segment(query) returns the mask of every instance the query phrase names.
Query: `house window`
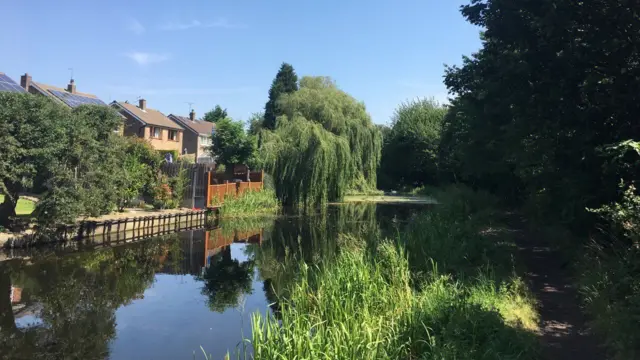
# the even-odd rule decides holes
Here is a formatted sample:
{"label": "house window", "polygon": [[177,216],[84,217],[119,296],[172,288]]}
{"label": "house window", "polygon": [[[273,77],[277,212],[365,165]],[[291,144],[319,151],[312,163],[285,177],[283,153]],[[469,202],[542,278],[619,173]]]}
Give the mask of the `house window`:
{"label": "house window", "polygon": [[150,137],[153,138],[157,139],[161,139],[161,129],[156,127],[151,127],[150,130]]}
{"label": "house window", "polygon": [[176,141],[178,141],[178,132],[175,130],[169,130],[169,140]]}
{"label": "house window", "polygon": [[209,145],[210,143],[210,137],[204,136],[200,136],[200,141],[201,145]]}

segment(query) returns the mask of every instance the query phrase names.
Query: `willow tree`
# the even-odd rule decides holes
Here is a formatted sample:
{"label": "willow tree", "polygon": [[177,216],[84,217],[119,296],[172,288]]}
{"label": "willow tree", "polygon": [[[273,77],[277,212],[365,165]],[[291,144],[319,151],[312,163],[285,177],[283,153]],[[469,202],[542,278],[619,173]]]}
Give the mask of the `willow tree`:
{"label": "willow tree", "polygon": [[300,82],[300,89],[295,92],[282,95],[278,101],[278,107],[284,114],[278,118],[275,132],[265,132],[262,145],[266,169],[273,174],[277,195],[283,203],[307,206],[341,199],[348,190],[365,191],[375,188],[377,167],[379,163],[382,144],[382,138],[380,132],[372,123],[363,103],[359,102],[348,94],[340,90],[332,80],[326,77],[303,77]]}

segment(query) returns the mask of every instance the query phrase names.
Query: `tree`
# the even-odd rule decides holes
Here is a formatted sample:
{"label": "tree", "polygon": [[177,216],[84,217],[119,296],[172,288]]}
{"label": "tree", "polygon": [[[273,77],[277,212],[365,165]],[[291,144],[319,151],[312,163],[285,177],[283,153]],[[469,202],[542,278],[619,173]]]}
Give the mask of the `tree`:
{"label": "tree", "polygon": [[348,190],[360,192],[375,188],[377,167],[379,163],[382,138],[379,129],[373,125],[364,105],[339,89],[331,79],[326,77],[304,77],[300,82],[300,90],[280,96],[277,103],[278,107],[283,114],[278,120],[275,132],[263,131],[261,151],[267,171],[273,175],[277,194],[282,203],[307,206],[341,199]]}
{"label": "tree", "polygon": [[216,105],[214,109],[210,111],[205,113],[203,119],[205,121],[216,123],[220,120],[224,119],[228,117],[227,110],[226,108],[222,109],[220,105]]}
{"label": "tree", "polygon": [[485,29],[482,49],[470,57],[464,57],[462,66],[448,67],[444,83],[456,97],[444,125],[442,160],[449,173],[461,180],[500,194],[507,200],[517,203],[526,201],[541,208],[543,214],[578,225],[592,218],[584,208],[598,208],[619,198],[618,183],[621,178],[628,182],[637,179],[638,173],[621,166],[615,171],[603,172],[603,165],[609,162],[599,149],[631,139],[640,139],[640,129],[636,114],[640,113],[640,64],[637,57],[640,44],[640,16],[632,3],[601,0],[582,2],[547,0],[514,4],[495,0],[474,0],[461,11],[469,22]]}
{"label": "tree", "polygon": [[218,121],[216,128],[212,136],[212,145],[209,150],[213,156],[217,157],[217,162],[223,164],[227,169],[231,169],[234,164],[244,164],[252,157],[255,150],[254,142],[248,137],[244,130],[242,122],[232,120],[227,118]]}
{"label": "tree", "polygon": [[65,148],[56,158],[51,160],[48,179],[45,184],[46,190],[36,208],[35,213],[39,224],[45,227],[52,227],[59,224],[73,222],[79,215],[99,216],[115,209],[118,199],[118,185],[123,153],[119,150],[120,136],[116,131],[122,124],[121,118],[111,107],[90,105],[84,105],[73,109],[70,123],[67,123],[66,136],[56,140]]}
{"label": "tree", "polygon": [[72,116],[70,111],[46,98],[25,94],[6,92],[0,92],[0,155],[0,193],[4,194],[4,201],[0,206],[0,225],[7,227],[11,226],[11,219],[16,216],[15,209],[21,192],[28,190],[34,185],[34,180],[39,174],[50,173],[60,157],[64,155],[69,126]]}
{"label": "tree", "polygon": [[255,112],[257,113],[252,113],[248,120],[247,119],[248,130],[248,134],[251,135],[258,135],[263,128],[264,122],[264,113],[262,112]]}
{"label": "tree", "polygon": [[289,63],[283,63],[280,68],[273,82],[269,91],[269,99],[265,106],[264,117],[264,128],[273,130],[276,126],[276,117],[282,114],[282,113],[277,104],[279,97],[284,94],[288,94],[298,90],[298,79],[294,69]]}
{"label": "tree", "polygon": [[384,175],[388,186],[418,186],[426,184],[435,185],[438,174],[438,153],[442,123],[447,112],[446,108],[429,99],[418,99],[400,105],[393,116],[391,128],[384,140],[380,170]]}

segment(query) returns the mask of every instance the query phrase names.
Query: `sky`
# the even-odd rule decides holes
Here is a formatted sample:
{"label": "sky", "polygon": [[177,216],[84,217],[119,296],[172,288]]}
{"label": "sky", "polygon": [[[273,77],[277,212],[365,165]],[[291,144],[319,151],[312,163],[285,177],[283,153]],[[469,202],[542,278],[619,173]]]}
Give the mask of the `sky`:
{"label": "sky", "polygon": [[460,64],[463,55],[469,55],[480,48],[479,29],[467,23],[458,8],[469,0],[271,0],[267,1],[195,0],[98,1],[0,0],[3,20],[0,24],[0,70],[19,82],[20,76],[27,71],[35,81],[66,88],[72,71],[78,91],[95,94],[105,102],[129,100],[136,103],[139,97],[145,98],[148,106],[166,114],[187,115],[191,105],[199,117],[219,103],[235,119],[246,120],[253,113],[263,110],[271,83],[283,61],[292,64],[298,75],[331,76],[340,88],[365,104],[375,123],[388,123],[400,102],[419,97],[430,97],[446,102],[448,92],[443,84],[444,65]]}

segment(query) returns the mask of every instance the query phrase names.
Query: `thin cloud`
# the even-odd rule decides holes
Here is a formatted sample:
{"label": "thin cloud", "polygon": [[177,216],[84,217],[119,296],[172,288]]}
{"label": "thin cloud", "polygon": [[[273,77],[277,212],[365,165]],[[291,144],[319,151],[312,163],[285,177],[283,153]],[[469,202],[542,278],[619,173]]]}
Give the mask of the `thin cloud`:
{"label": "thin cloud", "polygon": [[143,34],[146,30],[146,28],[137,20],[133,18],[130,18],[127,27],[128,31],[129,30],[134,33],[134,34],[139,35]]}
{"label": "thin cloud", "polygon": [[179,87],[171,88],[143,87],[127,86],[109,86],[109,91],[123,95],[152,96],[165,96],[188,95],[228,95],[245,93],[250,92],[256,89],[256,87],[246,86],[248,87],[220,88],[183,88]]}
{"label": "thin cloud", "polygon": [[132,52],[125,55],[140,65],[143,66],[154,63],[158,63],[166,61],[171,57],[167,54],[162,54],[142,52]]}
{"label": "thin cloud", "polygon": [[242,24],[231,23],[227,19],[223,18],[219,18],[214,21],[210,22],[202,22],[198,20],[193,20],[189,22],[171,22],[164,25],[159,28],[167,31],[177,31],[200,28],[216,28],[233,29],[242,28],[246,27]]}

